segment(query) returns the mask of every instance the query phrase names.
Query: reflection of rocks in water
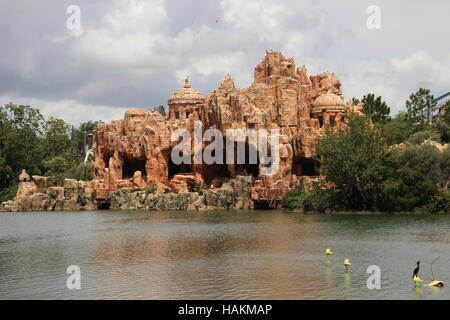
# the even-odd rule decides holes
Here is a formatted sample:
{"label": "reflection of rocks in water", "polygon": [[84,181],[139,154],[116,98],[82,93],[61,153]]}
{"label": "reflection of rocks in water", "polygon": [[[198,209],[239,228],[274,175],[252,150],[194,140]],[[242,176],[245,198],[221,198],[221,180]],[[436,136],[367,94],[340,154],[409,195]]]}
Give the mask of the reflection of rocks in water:
{"label": "reflection of rocks in water", "polygon": [[[240,292],[251,292],[257,296],[273,298],[284,294],[286,298],[294,293],[283,293],[279,288],[280,283],[291,283],[298,295],[311,294],[310,290],[315,290],[307,284],[321,276],[317,273],[305,276],[301,267],[312,262],[307,258],[302,260],[305,248],[293,255],[289,243],[296,238],[297,230],[289,227],[293,220],[291,216],[269,212],[257,217],[254,213],[208,212],[200,214],[161,213],[156,212],[151,214],[120,215],[127,218],[109,220],[101,226],[100,232],[96,233],[96,242],[95,255],[92,262],[111,279],[117,278],[120,283],[115,286],[130,287],[133,282],[139,281],[137,288],[133,288],[133,294],[148,298],[152,297],[152,288],[158,288],[158,297],[176,296],[178,291],[189,297],[202,298],[202,294],[196,291],[190,295],[194,287],[204,286],[203,292],[223,292],[224,296],[217,295],[209,298],[224,298],[226,293],[235,292],[236,297],[249,298],[245,295],[239,296]],[[227,216],[226,223],[221,223],[223,214]],[[102,232],[107,229],[112,232]],[[138,227],[132,228],[135,223]]]}

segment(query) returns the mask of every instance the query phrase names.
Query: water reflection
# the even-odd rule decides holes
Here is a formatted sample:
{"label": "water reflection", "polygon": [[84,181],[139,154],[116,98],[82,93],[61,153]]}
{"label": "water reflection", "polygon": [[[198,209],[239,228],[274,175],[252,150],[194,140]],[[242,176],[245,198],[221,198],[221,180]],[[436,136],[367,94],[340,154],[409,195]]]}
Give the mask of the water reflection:
{"label": "water reflection", "polygon": [[[279,211],[236,212],[113,212],[0,214],[0,298],[85,298],[92,299],[113,298],[156,299],[376,299],[443,299],[448,297],[448,288],[415,288],[410,278],[416,260],[424,261],[424,265],[440,254],[441,259],[434,269],[443,280],[450,279],[449,262],[450,216],[376,215],[307,215],[286,213]],[[65,269],[71,264],[80,265],[82,272],[82,289],[76,292],[65,289]],[[366,285],[368,265],[381,266],[382,290],[369,290]],[[346,273],[342,261],[348,257],[353,264]],[[431,278],[425,266],[421,274],[423,280]],[[334,254],[327,259],[325,248],[331,248]]]}

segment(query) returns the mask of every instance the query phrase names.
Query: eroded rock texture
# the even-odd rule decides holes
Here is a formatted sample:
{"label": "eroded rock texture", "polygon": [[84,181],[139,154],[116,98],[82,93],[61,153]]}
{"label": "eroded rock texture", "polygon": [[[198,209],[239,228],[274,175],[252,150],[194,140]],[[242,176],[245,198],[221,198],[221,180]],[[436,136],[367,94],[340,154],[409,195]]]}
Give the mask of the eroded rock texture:
{"label": "eroded rock texture", "polygon": [[94,190],[91,188],[92,182],[80,181],[69,179],[65,179],[63,186],[56,186],[56,180],[54,177],[32,176],[32,180],[28,175],[24,169],[19,177],[19,185],[16,197],[12,200],[4,202],[0,204],[0,211],[67,211],[90,210],[97,209]]}
{"label": "eroded rock texture", "polygon": [[[360,112],[362,106],[345,105],[341,90],[341,83],[334,73],[325,73],[309,77],[305,67],[296,67],[293,59],[284,57],[280,52],[268,51],[262,62],[255,67],[253,84],[247,88],[236,88],[232,77],[226,76],[221,82],[219,88],[206,97],[191,87],[187,79],[183,87],[168,97],[168,115],[141,109],[128,111],[123,119],[97,127],[94,137],[95,162],[94,187],[100,199],[109,199],[110,193],[123,188],[141,189],[153,184],[157,189],[157,195],[169,191],[176,193],[193,191],[196,184],[207,190],[214,190],[239,176],[250,176],[252,180],[249,192],[251,200],[262,205],[268,205],[280,200],[287,191],[304,182],[319,181],[319,165],[314,158],[317,138],[328,128],[342,126],[349,112]],[[195,121],[200,119],[203,133],[210,128],[219,129],[226,138],[227,129],[258,130],[279,130],[279,167],[273,175],[262,174],[269,165],[257,160],[255,164],[246,158],[244,164],[195,164],[193,158],[194,140],[191,145],[191,164],[174,164],[170,155],[178,141],[171,141],[171,135],[178,129],[188,129],[193,139]],[[241,138],[246,151],[257,149],[257,144],[247,138]],[[202,153],[210,142],[201,142]],[[250,208],[254,204],[245,204]],[[227,148],[224,140],[223,149]],[[238,146],[234,143],[235,152]]]}
{"label": "eroded rock texture", "polygon": [[[276,206],[285,194],[299,185],[310,187],[316,182],[323,183],[318,163],[314,158],[318,137],[328,129],[344,125],[347,115],[353,112],[361,114],[362,105],[354,106],[349,102],[345,105],[339,80],[333,72],[309,76],[304,66],[296,67],[294,60],[274,51],[268,51],[262,61],[255,67],[253,84],[247,88],[237,88],[232,78],[228,75],[221,81],[219,88],[205,97],[185,80],[184,86],[169,97],[167,115],[162,105],[154,112],[144,109],[136,109],[127,111],[123,120],[114,121],[96,128],[93,139],[94,158],[94,180],[89,182],[66,180],[64,187],[53,186],[50,178],[34,177],[32,182],[25,171],[20,178],[20,186],[16,201],[4,203],[0,208],[7,211],[26,210],[76,210],[98,208],[172,210],[240,209],[245,208]],[[278,142],[279,148],[270,154],[271,162],[267,162],[258,139],[252,139],[248,136],[239,136],[232,144],[226,139],[229,129],[239,129],[245,133],[278,130],[278,134],[271,134]],[[180,139],[171,139],[178,129],[187,129],[190,135],[190,149],[183,150],[183,154],[189,161],[179,164],[170,157]],[[207,148],[215,138],[194,140],[194,127],[201,123],[201,137],[209,129],[217,129],[222,135],[223,145],[220,150],[211,151]],[[194,161],[194,151],[201,154],[208,152],[217,156],[218,151],[223,151],[223,162],[208,164]],[[235,158],[225,163],[227,151],[233,150],[234,156],[241,147],[247,155],[238,163]],[[279,164],[271,174],[267,174],[267,169],[275,163]],[[269,140],[268,150],[276,145],[275,140]],[[277,162],[273,154],[280,154]],[[253,152],[255,158],[247,156]]]}

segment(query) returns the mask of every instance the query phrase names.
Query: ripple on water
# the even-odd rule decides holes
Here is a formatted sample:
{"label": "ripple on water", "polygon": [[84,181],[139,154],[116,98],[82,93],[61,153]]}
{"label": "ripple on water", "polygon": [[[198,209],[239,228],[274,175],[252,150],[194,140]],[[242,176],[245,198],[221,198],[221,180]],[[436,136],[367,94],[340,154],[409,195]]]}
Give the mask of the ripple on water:
{"label": "ripple on water", "polygon": [[[434,267],[435,274],[446,282],[450,282],[450,216],[386,215],[305,215],[271,211],[242,212],[211,212],[199,213],[177,212],[150,213],[146,212],[77,212],[0,215],[0,298],[5,299],[192,299],[445,299],[449,297],[448,288],[413,288],[411,276],[417,260],[423,261],[420,276],[427,283],[431,278],[429,263],[437,256],[441,257]],[[70,265],[79,265],[82,273],[82,290],[66,290],[66,268]],[[369,290],[366,283],[369,276],[366,271],[371,264],[381,268],[381,290]],[[329,246],[334,252],[328,265],[323,252]],[[346,273],[342,262],[345,257],[352,261],[350,272]]]}

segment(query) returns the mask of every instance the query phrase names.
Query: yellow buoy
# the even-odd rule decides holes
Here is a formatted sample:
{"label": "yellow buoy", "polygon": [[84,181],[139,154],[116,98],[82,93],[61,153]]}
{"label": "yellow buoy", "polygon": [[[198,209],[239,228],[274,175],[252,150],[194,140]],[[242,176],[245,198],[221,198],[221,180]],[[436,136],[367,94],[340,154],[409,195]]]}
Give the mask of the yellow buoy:
{"label": "yellow buoy", "polygon": [[349,260],[350,259],[344,259],[344,262],[343,263],[345,267],[346,271],[348,271],[348,267],[352,265],[351,264]]}
{"label": "yellow buoy", "polygon": [[427,286],[442,287],[444,286],[444,282],[439,280],[433,280],[432,282],[426,285]]}
{"label": "yellow buoy", "polygon": [[327,256],[334,254],[333,253],[330,248],[327,248],[325,252]]}
{"label": "yellow buoy", "polygon": [[413,280],[416,286],[419,286],[421,282],[423,282],[422,278],[421,280],[420,277],[415,275],[413,278]]}
{"label": "yellow buoy", "polygon": [[430,265],[430,267],[432,275],[432,282],[427,285],[427,286],[442,287],[444,286],[444,282],[439,280],[436,280],[434,275],[433,268],[433,263],[440,259],[440,257],[438,257],[432,261]]}

